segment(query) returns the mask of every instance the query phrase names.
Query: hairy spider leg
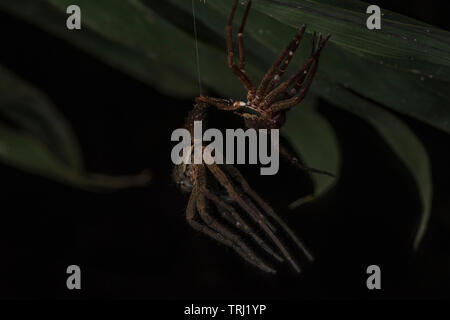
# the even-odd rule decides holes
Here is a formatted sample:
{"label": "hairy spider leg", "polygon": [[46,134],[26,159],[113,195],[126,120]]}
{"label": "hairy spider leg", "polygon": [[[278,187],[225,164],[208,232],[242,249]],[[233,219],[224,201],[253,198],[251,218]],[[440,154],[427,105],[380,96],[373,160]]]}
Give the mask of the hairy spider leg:
{"label": "hairy spider leg", "polygon": [[246,73],[246,68],[245,70],[246,65],[244,47],[244,43],[243,38],[245,26],[250,10],[252,4],[252,0],[249,0],[249,1],[246,7],[238,33],[238,46],[239,52],[240,64],[239,69],[240,67],[241,72]]}
{"label": "hairy spider leg", "polygon": [[308,70],[314,62],[316,57],[312,56],[314,57],[310,57],[303,67],[289,78],[289,79],[282,82],[279,86],[275,88],[265,96],[263,103],[265,108],[270,108],[271,104],[275,101],[276,101],[279,96],[284,93],[297,81],[302,77],[305,75],[306,70]]}
{"label": "hairy spider leg", "polygon": [[196,102],[199,103],[203,104],[204,109],[205,108],[209,106],[208,105],[216,106],[218,109],[228,111],[232,111],[240,109],[240,105],[234,103],[230,100],[223,99],[219,98],[200,96],[195,99]]}
{"label": "hairy spider leg", "polygon": [[242,188],[261,208],[283,228],[288,234],[295,243],[303,252],[308,259],[308,260],[313,261],[314,259],[311,253],[309,252],[304,244],[286,224],[275,212],[250,186],[246,180],[239,171],[235,168],[231,166],[227,166],[226,168],[232,178],[236,180],[240,184]]}
{"label": "hairy spider leg", "polygon": [[298,46],[307,26],[303,25],[298,32],[292,40],[283,51],[274,63],[269,69],[262,79],[258,88],[256,92],[256,99],[255,103],[258,103],[265,95],[268,90],[266,89],[272,81],[275,80],[275,73],[278,69],[280,65],[286,58],[289,54],[294,46]]}
{"label": "hairy spider leg", "polygon": [[[279,99],[280,100],[284,100],[290,98],[291,98],[296,95],[302,86],[307,75],[310,72],[312,64],[311,63],[307,64],[307,68],[302,68],[303,72],[298,80],[296,80],[295,86],[288,91],[285,91],[284,94],[283,98]],[[316,37],[316,32],[313,32],[313,37],[311,49],[310,58],[314,57],[315,52],[318,48],[316,45],[317,38]]]}
{"label": "hairy spider leg", "polygon": [[[310,66],[306,71],[305,69],[304,75],[299,79],[295,85],[285,96],[285,98],[290,98],[296,95],[299,91],[303,85],[305,79],[307,75],[310,71]],[[321,42],[322,38],[321,34],[319,38],[319,43],[316,49],[316,34],[314,31],[313,40],[313,44],[311,52],[311,56],[313,56],[315,52],[315,51],[319,51],[318,56],[316,60],[316,63],[318,63],[321,48],[319,48],[319,44],[323,47],[324,43]]]}
{"label": "hairy spider leg", "polygon": [[[197,211],[197,191],[193,190],[191,194],[186,212],[186,217],[189,223],[193,229],[206,235],[222,244],[231,248],[235,250],[244,260],[257,267],[261,269],[261,265],[256,265],[255,262],[248,258],[246,254],[243,249],[236,245],[230,240],[226,238],[221,234],[207,226],[199,223],[195,220],[195,214]],[[276,273],[276,271],[271,268],[266,266],[268,268],[263,268],[262,270],[269,273]]]}
{"label": "hairy spider leg", "polygon": [[283,100],[275,103],[270,106],[269,109],[270,112],[276,112],[289,109],[298,104],[304,99],[310,88],[315,74],[317,70],[318,63],[316,60],[315,62],[303,88],[300,91],[298,96],[295,96],[286,100]]}
{"label": "hairy spider leg", "polygon": [[266,242],[256,234],[256,233],[240,216],[233,206],[227,203],[211,192],[207,188],[203,188],[203,191],[207,199],[208,199],[215,204],[220,214],[230,223],[240,230],[248,235],[265,251],[277,260],[283,263],[284,259],[274,252]]}
{"label": "hairy spider leg", "polygon": [[209,214],[206,208],[206,203],[204,195],[199,195],[197,202],[197,207],[200,218],[205,222],[207,226],[219,234],[223,237],[231,242],[230,244],[232,248],[236,250],[245,260],[256,266],[262,270],[271,273],[275,273],[274,269],[268,266],[255,254],[253,250],[248,247],[240,237],[221,224]]}
{"label": "hairy spider leg", "polygon": [[[202,167],[199,171],[198,175],[198,179],[201,190],[206,197],[215,204],[221,215],[239,229],[241,229],[246,233],[250,235],[261,247],[276,259],[280,261],[284,260],[272,250],[248,225],[240,216],[236,210],[230,205],[221,200],[218,196],[214,194],[208,189],[207,184],[207,171]],[[250,202],[248,203],[257,214],[259,214],[264,221],[271,229],[275,231],[274,227],[265,218],[253,204]],[[226,213],[231,213],[231,217],[229,214]]]}
{"label": "hairy spider leg", "polygon": [[[262,223],[268,227],[272,232],[276,231],[275,227],[270,223],[267,219],[251,202],[247,202],[243,201],[240,193],[235,189],[233,185],[229,180],[226,174],[220,168],[217,164],[206,165],[213,174],[222,186],[224,186],[228,194],[243,208],[249,211],[253,214],[255,218],[255,222]],[[230,195],[230,190],[225,187],[224,182],[231,189],[232,193]],[[234,198],[232,194],[236,196]]]}
{"label": "hairy spider leg", "polygon": [[270,92],[279,82],[286,71],[290,63],[293,58],[295,53],[299,46],[301,40],[305,31],[306,27],[304,24],[298,33],[297,33],[292,42],[292,46],[289,51],[288,55],[279,69],[277,74],[273,78],[269,86],[265,92]]}
{"label": "hairy spider leg", "polygon": [[201,232],[209,236],[215,240],[227,246],[232,247],[231,241],[227,239],[207,226],[201,224],[195,220],[195,215],[197,211],[197,204],[198,192],[195,186],[190,196],[187,207],[186,212],[186,218],[188,222],[194,230]]}
{"label": "hairy spider leg", "polygon": [[[233,41],[232,32],[232,24],[238,4],[238,0],[235,0],[226,27],[227,38],[228,56],[228,62],[229,66],[234,74],[240,79],[246,89],[249,93],[253,93],[257,90],[255,86],[247,75],[245,71],[245,59],[243,45],[243,34],[241,31],[238,35],[239,40],[238,43],[240,55],[240,59],[241,69],[235,64],[234,57]],[[250,9],[252,1],[249,1],[246,8],[243,18],[240,30],[243,31]]]}
{"label": "hairy spider leg", "polygon": [[[250,209],[253,212],[263,221],[263,223],[269,227],[271,231],[276,232],[276,229],[267,219],[254,204],[250,201],[246,201],[245,203]],[[216,172],[215,177],[219,176],[222,178],[228,179],[226,173],[222,170],[220,168],[217,164],[213,164],[209,167],[211,172],[215,171]],[[233,190],[237,195],[243,199],[247,200],[244,196],[244,195],[240,189],[236,189],[233,185]],[[227,192],[229,191],[226,188]],[[219,182],[222,182],[219,180],[218,178]],[[207,184],[203,184],[201,185],[205,185]]]}
{"label": "hairy spider leg", "polygon": [[271,230],[271,231],[275,233],[277,232],[277,228],[263,215],[255,204],[249,199],[245,193],[245,191],[240,189],[236,189],[236,191],[246,202],[252,209],[254,211],[260,213],[261,216],[264,217],[265,221],[267,225]]}
{"label": "hairy spider leg", "polygon": [[[242,251],[244,259],[250,262],[262,270],[271,273],[275,273],[275,270],[268,266],[259,258],[257,256],[253,250],[249,248],[241,238],[230,230],[221,224],[209,214],[207,208],[207,204],[205,196],[199,191],[197,198],[197,209],[200,217],[207,226],[211,229],[215,231],[223,237],[231,242],[233,249],[238,249],[237,252],[241,253]],[[201,186],[206,186],[206,169],[202,164],[198,170],[198,181]]]}
{"label": "hairy spider leg", "polygon": [[[324,41],[321,42],[322,36],[320,36],[319,44],[317,49],[304,66],[288,80],[281,84],[270,93],[266,96],[265,102],[269,105],[268,112],[276,112],[288,109],[294,106],[303,100],[307,93],[311,85],[318,66],[318,63],[321,51],[326,43],[330,37],[329,35]],[[290,86],[297,82],[301,82],[303,84],[306,75],[307,78],[305,83],[300,91],[298,96],[288,99],[275,102],[277,96],[282,93],[286,91]]]}
{"label": "hairy spider leg", "polygon": [[201,96],[194,99],[202,108],[206,108],[210,106],[216,106],[219,110],[230,111],[235,111],[234,114],[241,117],[245,119],[257,119],[262,115],[259,111],[246,104],[242,102],[233,102],[229,100],[218,98]]}
{"label": "hairy spider leg", "polygon": [[311,70],[307,77],[306,82],[303,86],[301,90],[299,91],[299,95],[288,99],[277,102],[273,104],[269,107],[269,111],[272,112],[276,112],[289,109],[301,102],[305,97],[308,92],[311,85],[318,66],[318,60],[315,60]]}
{"label": "hairy spider leg", "polygon": [[236,191],[232,183],[226,175],[218,166],[213,164],[214,165],[206,165],[211,172],[225,189],[231,198],[233,198],[250,216],[264,231],[270,238],[278,248],[286,259],[290,262],[295,271],[300,272],[301,270],[298,265],[279,239],[273,232],[270,228],[265,221],[267,219],[262,219],[262,215],[260,212],[259,214],[252,209]]}

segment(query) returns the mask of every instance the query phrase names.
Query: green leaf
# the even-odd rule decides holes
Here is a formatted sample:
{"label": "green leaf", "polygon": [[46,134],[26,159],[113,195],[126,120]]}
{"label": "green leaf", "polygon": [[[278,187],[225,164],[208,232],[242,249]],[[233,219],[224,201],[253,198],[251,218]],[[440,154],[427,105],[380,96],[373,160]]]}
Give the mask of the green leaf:
{"label": "green leaf", "polygon": [[[87,0],[61,1],[44,0],[40,1],[30,0],[17,1],[13,0],[0,0],[0,9],[18,16],[62,38],[79,47],[109,64],[157,88],[165,93],[181,97],[192,97],[199,94],[196,69],[195,42],[191,34],[183,32],[157,15],[149,8],[142,5],[139,1],[131,0],[115,1],[103,0],[91,1]],[[203,54],[201,58],[204,65],[213,64],[222,59],[224,63],[217,64],[216,68],[207,69],[202,72],[203,80],[212,84],[208,87],[219,91],[223,85],[222,76],[229,73],[222,50],[200,43],[199,48]],[[81,6],[82,16],[82,30],[76,31],[67,30],[65,23],[67,18],[66,9],[69,4],[75,4]],[[234,81],[228,87],[229,92],[237,94],[242,92],[240,84]]]}
{"label": "green leaf", "polygon": [[327,100],[356,115],[365,120],[377,130],[394,152],[409,170],[415,180],[421,200],[422,206],[421,216],[414,239],[414,248],[418,248],[427,228],[431,213],[432,193],[432,175],[430,161],[426,150],[420,141],[407,125],[391,113],[370,102],[365,99],[359,97],[347,89],[328,83],[322,81],[321,85],[325,88],[324,93]]}
{"label": "green leaf", "polygon": [[0,65],[0,114],[23,130],[31,132],[48,146],[61,161],[68,165],[78,169],[82,168],[82,159],[79,147],[73,134],[65,120],[53,107],[46,97],[33,88],[27,85],[22,81],[2,67]]}
{"label": "green leaf", "polygon": [[[300,20],[305,22],[313,30],[317,30],[325,34],[333,34],[332,42],[354,54],[378,60],[383,58],[385,64],[393,67],[397,64],[398,69],[415,74],[414,68],[419,68],[424,75],[433,74],[433,76],[442,80],[450,80],[450,43],[449,33],[410,19],[406,21],[402,16],[383,9],[382,28],[376,31],[370,30],[366,27],[366,20],[369,15],[365,13],[369,4],[358,1],[339,1],[321,0],[317,1],[303,0],[265,0],[255,2],[255,9],[266,14],[286,25],[294,27],[298,26]],[[359,6],[353,6],[357,2]]]}
{"label": "green leaf", "polygon": [[61,162],[44,144],[29,133],[18,132],[0,123],[0,160],[9,165],[30,173],[38,175],[69,185],[89,190],[102,191],[126,188],[136,186],[142,186],[149,182],[149,175],[146,171],[139,175],[131,176],[121,176],[115,177],[98,174],[92,174],[74,169]]}
{"label": "green leaf", "polygon": [[142,186],[148,182],[149,176],[146,172],[136,176],[114,177],[89,173],[83,170],[82,158],[78,144],[70,128],[64,119],[45,96],[37,90],[24,82],[8,71],[0,66],[0,115],[14,125],[13,127],[0,120],[0,161],[13,167],[69,185],[92,190],[107,190],[124,188],[134,186]]}
{"label": "green leaf", "polygon": [[324,194],[337,183],[340,167],[341,158],[340,154],[339,145],[334,130],[326,118],[316,111],[317,99],[311,95],[302,102],[302,107],[292,109],[288,114],[287,119],[282,131],[289,139],[297,153],[299,154],[307,166],[333,173],[336,177],[312,173],[311,175],[314,185],[314,194],[299,199],[290,205],[291,209],[317,198]]}
{"label": "green leaf", "polygon": [[181,96],[191,95],[198,90],[196,85],[189,81],[190,77],[186,78],[185,75],[176,72],[175,68],[157,62],[153,53],[138,52],[135,48],[129,48],[118,42],[113,41],[87,29],[83,24],[83,31],[70,31],[66,28],[65,23],[66,16],[64,12],[47,1],[24,0],[20,1],[0,0],[0,8],[5,11],[9,12],[23,18],[28,21],[35,24],[38,28],[43,28],[56,35],[67,40],[71,43],[81,48],[87,52],[100,58],[104,61],[112,66],[129,74],[158,88],[162,91],[173,93],[173,88],[176,88],[176,93]]}

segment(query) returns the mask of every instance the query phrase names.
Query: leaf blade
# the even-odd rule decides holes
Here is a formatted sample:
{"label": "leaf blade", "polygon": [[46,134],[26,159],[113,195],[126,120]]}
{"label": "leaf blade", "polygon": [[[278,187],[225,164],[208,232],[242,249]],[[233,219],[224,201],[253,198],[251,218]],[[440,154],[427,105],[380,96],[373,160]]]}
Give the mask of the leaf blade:
{"label": "leaf blade", "polygon": [[148,172],[133,176],[121,176],[115,177],[89,173],[83,169],[81,150],[69,125],[45,95],[1,66],[0,67],[0,115],[4,116],[14,127],[0,120],[0,160],[8,165],[24,171],[72,186],[89,190],[111,190],[144,185],[149,181],[150,176]]}
{"label": "leaf blade", "polygon": [[293,209],[305,203],[319,198],[328,192],[337,182],[339,178],[341,159],[339,144],[333,128],[326,118],[316,111],[317,99],[311,95],[302,103],[302,108],[293,108],[287,115],[287,119],[282,131],[289,139],[293,147],[301,156],[307,166],[333,173],[335,177],[311,173],[310,175],[313,181],[314,187],[314,194],[301,198],[293,202],[289,207]]}
{"label": "leaf blade", "polygon": [[427,228],[431,213],[431,209],[433,189],[431,165],[427,151],[415,134],[404,123],[391,113],[382,109],[370,102],[366,100],[356,96],[349,91],[342,88],[336,89],[335,85],[329,84],[334,90],[327,90],[327,100],[354,114],[367,121],[384,139],[388,144],[392,150],[403,163],[408,168],[416,183],[422,206],[421,214],[415,234],[413,245],[416,250],[419,247]]}

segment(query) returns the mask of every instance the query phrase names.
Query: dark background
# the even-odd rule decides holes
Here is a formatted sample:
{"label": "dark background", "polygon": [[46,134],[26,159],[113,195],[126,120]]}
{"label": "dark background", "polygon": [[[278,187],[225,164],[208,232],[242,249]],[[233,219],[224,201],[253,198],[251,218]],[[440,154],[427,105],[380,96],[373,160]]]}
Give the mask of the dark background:
{"label": "dark background", "polygon": [[[276,177],[259,177],[254,168],[240,168],[259,192],[306,242],[318,260],[298,276],[282,265],[277,276],[269,276],[246,264],[232,251],[191,229],[184,218],[187,197],[179,192],[171,180],[170,137],[173,130],[183,126],[184,119],[193,102],[178,100],[161,94],[64,42],[27,23],[0,12],[2,47],[0,51],[0,63],[45,92],[73,126],[84,153],[86,166],[90,171],[112,174],[134,174],[145,168],[152,169],[153,179],[149,187],[102,194],[92,193],[68,187],[0,165],[1,212],[0,217],[0,298],[150,298],[154,299],[233,298],[419,298],[448,297],[450,286],[449,186],[450,170],[449,136],[409,118],[401,117],[416,131],[431,156],[434,184],[433,215],[421,248],[416,253],[411,250],[412,236],[421,210],[412,176],[373,129],[356,117],[323,101],[319,109],[330,121],[337,132],[343,155],[342,174],[336,188],[319,202],[291,211],[286,207],[290,202],[311,191],[311,182],[306,175],[283,163]],[[390,2],[377,2],[383,7],[447,29],[447,14],[436,1]],[[382,290],[374,292],[366,289],[366,267],[372,264],[380,265],[382,272]],[[69,291],[66,287],[66,267],[73,263],[82,268],[82,291]],[[230,118],[216,113],[211,116],[222,126]]]}

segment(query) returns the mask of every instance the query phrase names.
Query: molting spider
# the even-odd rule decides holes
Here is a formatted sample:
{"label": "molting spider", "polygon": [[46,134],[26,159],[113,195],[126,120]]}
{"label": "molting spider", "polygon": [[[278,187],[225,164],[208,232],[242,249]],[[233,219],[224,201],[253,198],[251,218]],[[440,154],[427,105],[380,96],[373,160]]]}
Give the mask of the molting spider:
{"label": "molting spider", "polygon": [[[252,189],[238,170],[233,165],[183,164],[174,167],[173,178],[183,191],[191,193],[186,211],[186,218],[192,227],[221,243],[232,248],[245,260],[266,272],[275,273],[274,269],[267,264],[254,249],[243,240],[243,235],[249,237],[268,255],[278,261],[287,260],[296,271],[300,273],[300,268],[277,234],[276,227],[280,227],[304,254],[308,260],[313,261],[312,256],[290,228],[280,219],[269,205]],[[240,62],[239,67],[235,64],[232,34],[232,23],[239,1],[235,0],[226,26],[228,50],[228,64],[232,71],[241,81],[248,92],[247,102],[230,100],[201,96],[195,99],[196,103],[186,119],[186,127],[193,137],[194,121],[205,121],[207,108],[215,105],[218,109],[231,111],[244,118],[246,127],[251,128],[279,129],[283,125],[286,111],[302,101],[307,93],[317,69],[320,53],[330,36],[323,39],[321,34],[317,42],[314,34],[311,54],[304,66],[287,80],[279,84],[298,46],[306,28],[303,25],[293,39],[265,75],[257,88],[246,74],[243,44],[243,32],[252,2],[248,1],[238,35],[238,45]],[[280,153],[298,168],[324,174],[330,173],[305,167],[286,149],[280,146]],[[210,212],[219,213],[220,218],[215,218]],[[261,235],[255,231],[254,226],[262,231]],[[269,239],[270,243],[263,239],[263,235]],[[243,211],[247,216],[240,216]]]}

